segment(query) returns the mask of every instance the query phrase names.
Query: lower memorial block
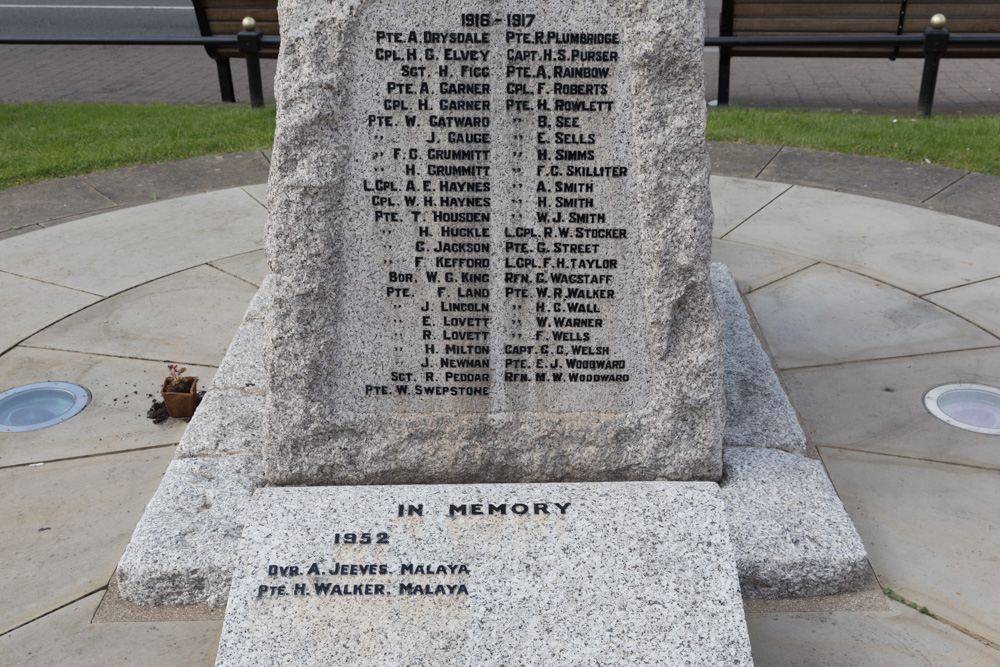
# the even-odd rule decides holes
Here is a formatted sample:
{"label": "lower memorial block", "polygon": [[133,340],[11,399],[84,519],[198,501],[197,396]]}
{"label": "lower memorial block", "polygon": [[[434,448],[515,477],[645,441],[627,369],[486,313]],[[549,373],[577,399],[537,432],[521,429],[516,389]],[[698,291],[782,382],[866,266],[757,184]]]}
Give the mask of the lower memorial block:
{"label": "lower memorial block", "polygon": [[264,488],[255,494],[247,519],[218,653],[217,665],[555,665],[752,665],[750,647],[720,491],[715,483],[637,482],[296,488]]}

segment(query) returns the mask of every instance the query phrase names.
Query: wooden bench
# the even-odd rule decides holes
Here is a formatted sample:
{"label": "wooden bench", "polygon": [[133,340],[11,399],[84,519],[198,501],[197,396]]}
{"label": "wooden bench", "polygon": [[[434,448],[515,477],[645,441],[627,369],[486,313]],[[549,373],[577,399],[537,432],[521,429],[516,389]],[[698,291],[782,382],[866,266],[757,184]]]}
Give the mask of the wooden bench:
{"label": "wooden bench", "polygon": [[[938,12],[947,17],[947,29],[954,35],[995,35],[1000,33],[1000,2],[990,0],[723,0],[720,22],[720,37],[886,36],[897,35],[922,35],[932,16]],[[924,50],[918,45],[901,47],[883,46],[853,46],[849,47],[759,46],[720,47],[718,91],[718,105],[723,106],[729,102],[730,59],[734,57],[819,57],[924,58]],[[945,57],[992,58],[1000,56],[1000,46],[973,47],[948,46]]]}
{"label": "wooden bench", "polygon": [[[242,21],[247,15],[256,19],[256,28],[266,36],[279,36],[277,9],[277,0],[192,0],[200,31],[203,36],[235,35],[242,30]],[[235,102],[231,70],[229,59],[245,57],[236,47],[221,48],[206,46],[206,52],[216,63],[223,102]],[[260,52],[260,57],[273,59],[278,57],[278,47],[263,47]]]}

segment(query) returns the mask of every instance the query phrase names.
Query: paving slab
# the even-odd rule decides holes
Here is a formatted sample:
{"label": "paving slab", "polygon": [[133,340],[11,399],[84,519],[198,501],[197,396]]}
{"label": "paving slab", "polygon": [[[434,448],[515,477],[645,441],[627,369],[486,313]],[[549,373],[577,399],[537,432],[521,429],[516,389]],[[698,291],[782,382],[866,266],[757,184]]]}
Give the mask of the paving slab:
{"label": "paving slab", "polygon": [[238,277],[252,284],[260,286],[264,278],[269,273],[265,251],[261,249],[239,254],[216,260],[210,262],[211,265],[225,272]]}
{"label": "paving slab", "polygon": [[949,425],[931,415],[924,406],[923,397],[930,388],[955,381],[1000,386],[1000,347],[981,350],[918,356],[829,367],[787,371],[782,375],[791,398],[801,416],[811,442],[820,445],[831,445],[943,462],[1000,469],[1000,442],[997,437],[969,432]]}
{"label": "paving slab", "polygon": [[4,538],[0,545],[0,566],[4,573],[0,591],[4,604],[0,608],[0,634],[106,586],[137,522],[174,454],[172,446],[147,450],[13,468],[0,469],[0,504],[4,509],[0,521]]}
{"label": "paving slab", "polygon": [[926,295],[926,299],[947,309],[978,325],[994,335],[1000,336],[1000,310],[997,306],[1000,302],[1000,278],[975,283],[962,287]]}
{"label": "paving slab", "polygon": [[99,296],[22,277],[0,271],[0,312],[14,315],[0,318],[0,353],[10,348],[39,330],[83,308],[100,300]]}
{"label": "paving slab", "polygon": [[881,280],[916,294],[924,294],[1000,276],[1000,228],[970,220],[893,202],[796,186],[729,235],[726,239],[779,250],[822,261]]}
{"label": "paving slab", "polygon": [[[21,433],[0,433],[0,467],[172,444],[178,443],[187,425],[183,420],[169,419],[161,424],[155,424],[146,417],[153,395],[157,396],[166,372],[165,365],[160,363],[78,353],[17,347],[0,358],[0,375],[6,388],[34,382],[55,381],[72,382],[88,388],[93,396],[91,404],[72,419],[44,429]],[[201,378],[199,386],[212,384],[215,368],[188,366],[188,372]]]}
{"label": "paving slab", "polygon": [[817,263],[816,261],[779,251],[715,238],[712,244],[712,261],[725,264],[729,268],[741,291],[746,292],[758,289],[778,280]]}
{"label": "paving slab", "polygon": [[961,179],[926,201],[925,205],[929,208],[971,218],[995,225],[1000,225],[1000,178],[986,174],[970,173]]}
{"label": "paving slab", "polygon": [[827,447],[818,448],[832,480],[866,546],[870,561],[882,585],[946,620],[995,643],[1000,643],[1000,602],[993,584],[1000,580],[1000,519],[996,510],[1000,505],[1000,471],[915,460]]}
{"label": "paving slab", "polygon": [[755,145],[721,142],[708,142],[708,148],[712,171],[713,175],[720,175],[755,179],[782,148],[777,146]]}
{"label": "paving slab", "polygon": [[252,185],[244,185],[243,189],[264,207],[267,208],[267,191],[266,174],[263,182]]}
{"label": "paving slab", "polygon": [[43,667],[69,665],[76,667],[102,667],[131,664],[147,667],[174,667],[178,665],[211,667],[214,663],[222,621],[185,621],[165,623],[90,623],[103,594],[99,591],[0,638],[0,653],[7,664]]}
{"label": "paving slab", "polygon": [[854,361],[994,346],[1000,344],[1000,340],[972,324],[926,301],[871,278],[823,264],[818,264],[751,293],[747,297],[779,368],[824,365]]}
{"label": "paving slab", "polygon": [[72,216],[85,214],[114,207],[116,203],[100,193],[80,178],[72,177],[40,182],[6,190],[0,193],[0,231],[6,231],[10,229]]}
{"label": "paving slab", "polygon": [[1000,652],[947,625],[896,602],[890,612],[747,613],[754,662],[757,667],[903,667],[992,667],[1000,662]]}
{"label": "paving slab", "polygon": [[786,184],[714,175],[710,179],[712,202],[714,213],[713,238],[723,237],[762,208],[777,198],[792,186]]}
{"label": "paving slab", "polygon": [[0,266],[12,273],[106,296],[148,281],[219,258],[262,248],[266,211],[242,189],[234,188],[109,212],[4,240],[0,245]]}
{"label": "paving slab", "polygon": [[0,231],[0,241],[18,236],[20,236],[32,231],[36,231],[43,228],[38,225],[29,225],[23,227],[13,228],[6,231]]}
{"label": "paving slab", "polygon": [[[835,190],[911,203],[920,203],[940,192],[963,177],[968,172],[931,165],[799,148],[784,147],[760,174],[759,178],[823,187],[831,187],[831,183],[836,183]],[[891,119],[885,119],[886,124],[891,124]]]}
{"label": "paving slab", "polygon": [[270,164],[259,151],[244,152],[196,157],[181,161],[147,164],[129,168],[97,172],[80,177],[84,182],[109,199],[119,204],[133,204],[150,202],[155,194],[156,199],[162,200],[190,194],[243,186],[247,183],[266,181]]}
{"label": "paving slab", "polygon": [[242,319],[243,314],[255,291],[253,285],[210,266],[198,266],[124,291],[53,325],[28,339],[27,346],[210,366],[219,364]]}

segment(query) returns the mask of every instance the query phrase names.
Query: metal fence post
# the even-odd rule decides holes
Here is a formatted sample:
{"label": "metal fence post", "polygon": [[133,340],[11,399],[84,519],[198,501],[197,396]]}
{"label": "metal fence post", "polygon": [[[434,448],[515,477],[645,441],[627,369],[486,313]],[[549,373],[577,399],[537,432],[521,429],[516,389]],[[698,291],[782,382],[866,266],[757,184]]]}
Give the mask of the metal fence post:
{"label": "metal fence post", "polygon": [[260,48],[260,41],[263,35],[261,31],[256,29],[256,20],[248,16],[243,19],[242,24],[243,30],[237,34],[239,51],[245,55],[247,63],[248,82],[250,91],[251,106],[255,108],[264,107],[263,90],[259,56]]}
{"label": "metal fence post", "polygon": [[930,26],[924,32],[924,43],[923,47],[925,54],[924,65],[918,101],[918,114],[927,117],[931,116],[940,59],[942,54],[947,50],[949,41],[949,31],[945,28],[946,18],[943,14],[935,14],[930,21]]}

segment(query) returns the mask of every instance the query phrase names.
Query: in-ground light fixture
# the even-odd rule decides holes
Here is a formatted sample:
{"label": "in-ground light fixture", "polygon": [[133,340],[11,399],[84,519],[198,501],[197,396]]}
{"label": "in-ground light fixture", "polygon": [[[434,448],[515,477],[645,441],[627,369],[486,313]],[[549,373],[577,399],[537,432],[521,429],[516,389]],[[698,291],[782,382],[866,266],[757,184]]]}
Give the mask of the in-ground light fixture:
{"label": "in-ground light fixture", "polygon": [[42,429],[65,421],[80,413],[91,402],[91,392],[82,386],[64,382],[41,382],[16,387],[0,393],[0,432],[15,433]]}
{"label": "in-ground light fixture", "polygon": [[992,435],[1000,435],[1000,389],[987,385],[967,383],[953,383],[939,386],[932,389],[925,394],[924,401],[926,408],[936,417],[949,424],[971,432]]}

